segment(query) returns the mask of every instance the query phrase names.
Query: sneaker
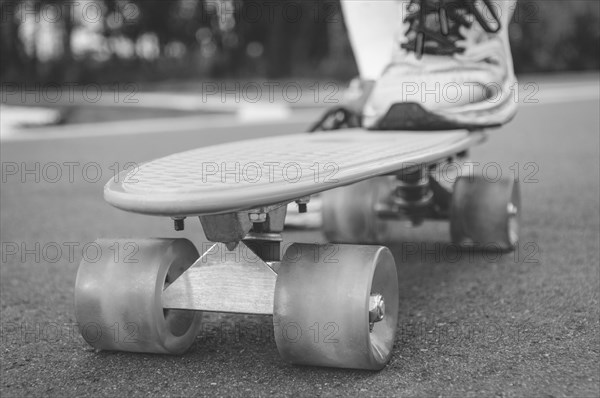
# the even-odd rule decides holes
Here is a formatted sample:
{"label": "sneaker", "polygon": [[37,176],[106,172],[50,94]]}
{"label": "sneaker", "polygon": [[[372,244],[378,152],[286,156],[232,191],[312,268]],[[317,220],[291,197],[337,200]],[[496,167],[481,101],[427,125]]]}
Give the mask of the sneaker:
{"label": "sneaker", "polygon": [[362,123],[364,127],[375,129],[442,130],[459,128],[476,129],[505,124],[515,116],[517,105],[513,90],[517,89],[508,37],[508,26],[516,5],[516,0],[491,1],[490,0],[403,0],[404,17],[398,46],[391,62],[375,85],[362,111]]}
{"label": "sneaker", "polygon": [[373,87],[375,82],[371,80],[363,80],[357,77],[353,79],[344,93],[341,105],[327,109],[325,113],[315,122],[309,127],[308,131],[310,132],[335,130],[345,128],[355,128],[362,127],[362,111]]}

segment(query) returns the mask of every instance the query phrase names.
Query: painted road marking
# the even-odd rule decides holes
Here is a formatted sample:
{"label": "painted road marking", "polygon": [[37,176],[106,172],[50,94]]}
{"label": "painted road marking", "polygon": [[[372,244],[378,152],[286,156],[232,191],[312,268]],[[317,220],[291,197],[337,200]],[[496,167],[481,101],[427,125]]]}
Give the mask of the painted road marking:
{"label": "painted road marking", "polygon": [[[237,112],[228,114],[190,116],[94,123],[51,126],[32,129],[21,128],[17,122],[11,116],[7,117],[3,114],[0,118],[0,141],[21,141],[110,136],[141,134],[163,133],[167,131],[171,133],[202,130],[218,128],[229,128],[241,127],[245,125],[300,124],[307,124],[318,117],[322,113],[322,109],[309,109],[293,110],[284,104],[245,104],[241,106],[237,104]],[[518,97],[521,104],[526,107],[553,104],[593,101],[600,99],[600,82],[595,80],[584,85],[579,82],[575,85],[564,83],[545,83],[536,91],[532,91],[531,86],[523,85]],[[231,110],[231,106],[226,106],[226,110]]]}

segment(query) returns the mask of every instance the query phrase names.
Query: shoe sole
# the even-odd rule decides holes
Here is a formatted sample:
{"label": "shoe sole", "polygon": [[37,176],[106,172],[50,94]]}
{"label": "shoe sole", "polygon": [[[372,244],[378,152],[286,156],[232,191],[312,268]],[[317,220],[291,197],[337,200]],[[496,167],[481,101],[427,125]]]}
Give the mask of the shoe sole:
{"label": "shoe sole", "polygon": [[500,126],[498,124],[482,125],[478,125],[458,123],[453,120],[449,120],[439,115],[427,110],[417,103],[399,103],[391,106],[388,111],[371,130],[418,130],[418,131],[463,129],[476,130],[483,128]]}

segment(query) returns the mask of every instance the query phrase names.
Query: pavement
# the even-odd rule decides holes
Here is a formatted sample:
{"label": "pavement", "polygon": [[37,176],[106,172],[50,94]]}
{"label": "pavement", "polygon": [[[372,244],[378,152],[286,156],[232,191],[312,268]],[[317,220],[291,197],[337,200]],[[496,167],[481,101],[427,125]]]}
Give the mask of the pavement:
{"label": "pavement", "polygon": [[[262,123],[195,124],[189,119],[182,127],[144,134],[86,134],[86,128],[41,139],[5,140],[1,143],[2,183],[0,191],[1,277],[0,395],[4,397],[31,396],[261,396],[298,395],[341,396],[549,396],[598,397],[600,393],[600,305],[600,128],[598,96],[539,101],[533,106],[523,106],[514,122],[490,133],[489,142],[472,150],[472,158],[486,166],[495,162],[520,175],[523,203],[521,241],[515,253],[501,255],[475,252],[457,253],[448,245],[448,223],[430,222],[418,228],[406,228],[391,249],[398,265],[400,289],[399,328],[391,361],[381,372],[291,366],[279,359],[269,316],[203,314],[203,327],[189,353],[179,357],[93,351],[78,334],[73,309],[73,288],[79,261],[96,237],[119,238],[162,236],[186,236],[201,248],[206,242],[199,224],[189,220],[184,233],[174,232],[170,220],[125,213],[110,207],[102,199],[102,186],[114,173],[146,160],[193,147],[248,138],[300,132],[311,122],[306,116]],[[285,234],[285,241],[324,242],[320,231],[295,231]],[[597,75],[586,84],[599,87]]]}

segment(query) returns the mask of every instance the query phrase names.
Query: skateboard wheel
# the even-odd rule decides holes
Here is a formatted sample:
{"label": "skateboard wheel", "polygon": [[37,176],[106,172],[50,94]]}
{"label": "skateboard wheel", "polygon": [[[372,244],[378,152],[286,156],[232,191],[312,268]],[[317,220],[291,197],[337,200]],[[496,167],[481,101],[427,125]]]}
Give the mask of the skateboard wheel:
{"label": "skateboard wheel", "polygon": [[164,310],[162,304],[162,292],[166,285],[172,282],[194,263],[199,256],[198,251],[188,239],[143,239],[141,240],[97,240],[94,245],[99,253],[95,258],[88,258],[93,256],[92,251],[81,261],[76,279],[75,294],[75,313],[81,334],[86,341],[93,347],[100,350],[108,350],[168,354],[179,354],[188,349],[193,342],[199,327],[201,313],[182,310]]}
{"label": "skateboard wheel", "polygon": [[479,176],[459,177],[455,183],[450,208],[450,232],[453,243],[463,247],[474,247],[486,250],[506,251],[513,250],[518,243],[519,235],[519,223],[521,207],[519,182],[511,178],[503,178],[498,181],[491,181]]}
{"label": "skateboard wheel", "polygon": [[390,242],[393,236],[391,222],[378,217],[375,207],[382,200],[389,197],[392,191],[392,180],[388,177],[376,177],[351,185],[323,192],[322,198],[323,231],[327,241],[339,243],[372,244]]}
{"label": "skateboard wheel", "polygon": [[397,274],[394,258],[388,248],[377,246],[324,245],[294,244],[286,252],[279,271],[275,289],[274,320],[275,340],[280,354],[283,359],[294,364],[376,370],[383,368],[390,359],[398,320],[399,296]]}

